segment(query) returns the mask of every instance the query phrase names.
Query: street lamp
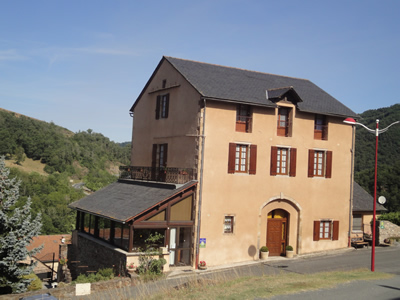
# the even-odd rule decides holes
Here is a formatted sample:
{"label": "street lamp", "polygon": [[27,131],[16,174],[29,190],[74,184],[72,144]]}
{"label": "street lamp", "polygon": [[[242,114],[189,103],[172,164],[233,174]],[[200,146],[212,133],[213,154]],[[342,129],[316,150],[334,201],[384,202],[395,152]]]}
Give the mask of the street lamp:
{"label": "street lamp", "polygon": [[372,242],[371,265],[371,271],[374,272],[375,268],[375,249],[376,227],[376,212],[377,192],[377,172],[378,150],[378,140],[379,134],[385,132],[393,125],[400,123],[400,121],[398,121],[394,122],[385,128],[380,130],[379,129],[379,119],[376,119],[376,126],[375,130],[367,127],[363,124],[357,122],[352,118],[346,118],[343,122],[347,124],[354,125],[359,125],[363,127],[369,131],[370,132],[375,133],[376,138],[375,149],[375,164],[374,187],[374,192],[373,215],[373,227]]}

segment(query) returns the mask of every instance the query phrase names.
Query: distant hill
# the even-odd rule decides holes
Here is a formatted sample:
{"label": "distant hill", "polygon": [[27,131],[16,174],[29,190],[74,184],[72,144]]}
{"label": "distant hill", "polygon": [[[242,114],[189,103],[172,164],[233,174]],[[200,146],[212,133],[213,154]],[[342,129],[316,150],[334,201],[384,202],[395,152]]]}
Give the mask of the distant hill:
{"label": "distant hill", "polygon": [[130,143],[120,144],[112,142],[101,134],[90,130],[74,133],[65,128],[16,113],[0,109],[0,156],[6,156],[6,166],[11,169],[10,177],[16,177],[21,180],[20,193],[20,201],[24,202],[30,196],[32,200],[32,210],[33,214],[42,213],[42,234],[55,234],[70,233],[74,227],[75,219],[75,212],[68,208],[68,204],[85,196],[83,189],[73,187],[72,183],[84,182],[86,187],[94,191],[99,189],[117,180],[118,172],[118,166],[129,164],[130,156]]}
{"label": "distant hill", "polygon": [[[11,112],[0,108],[0,155],[4,155],[9,158],[14,157],[19,163],[25,156],[34,160],[39,160],[45,165],[44,170],[50,174],[54,172],[68,172],[69,175],[81,178],[92,169],[97,169],[108,170],[111,174],[115,173],[114,168],[109,166],[113,164],[128,164],[130,159],[130,143],[119,144],[111,141],[100,133],[96,133],[90,130],[74,133],[53,123],[48,123],[13,112]],[[90,170],[82,172],[83,169]]]}
{"label": "distant hill", "polygon": [[[391,211],[400,211],[400,124],[396,124],[387,131],[379,135],[378,152],[378,196],[382,195],[386,197],[388,201],[386,207]],[[355,155],[355,180],[373,196],[374,178],[375,148],[375,134],[368,131],[360,126],[357,126],[356,132]],[[365,125],[369,128],[374,129],[376,125],[376,119],[379,119],[379,128],[383,129],[392,123],[400,120],[400,103],[389,107],[372,110],[368,110],[360,114],[359,122]]]}

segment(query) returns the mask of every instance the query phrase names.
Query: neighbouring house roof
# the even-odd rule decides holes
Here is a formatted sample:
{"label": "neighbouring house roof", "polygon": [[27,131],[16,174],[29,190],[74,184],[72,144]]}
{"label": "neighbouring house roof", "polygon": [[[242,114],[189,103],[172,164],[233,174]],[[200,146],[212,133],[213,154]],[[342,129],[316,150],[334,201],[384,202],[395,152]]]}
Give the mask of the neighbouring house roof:
{"label": "neighbouring house roof", "polygon": [[96,215],[119,222],[127,222],[144,211],[192,187],[197,184],[197,181],[191,181],[182,185],[162,183],[127,180],[120,180],[109,185],[93,194],[86,197],[69,205],[70,208]]}
{"label": "neighbouring house roof", "polygon": [[[373,212],[373,208],[374,198],[358,184],[359,183],[354,182],[353,193],[353,212]],[[387,209],[378,203],[376,203],[376,211],[383,212],[383,211],[387,211]]]}
{"label": "neighbouring house roof", "polygon": [[357,117],[357,114],[333,97],[310,81],[309,80],[252,71],[241,69],[168,57],[164,56],[146,85],[131,109],[132,112],[138,100],[139,100],[162,63],[166,60],[205,98],[223,101],[228,101],[268,107],[276,107],[276,98],[285,94],[290,89],[294,91],[298,96],[297,108],[301,111],[329,115],[345,117]]}
{"label": "neighbouring house roof", "polygon": [[58,260],[59,251],[59,247],[62,243],[61,241],[64,236],[65,240],[65,243],[70,243],[71,235],[67,234],[62,235],[41,235],[33,238],[32,243],[27,247],[28,251],[43,245],[43,249],[35,255],[35,258],[43,262],[48,262],[53,260],[53,253],[55,253],[55,260]]}

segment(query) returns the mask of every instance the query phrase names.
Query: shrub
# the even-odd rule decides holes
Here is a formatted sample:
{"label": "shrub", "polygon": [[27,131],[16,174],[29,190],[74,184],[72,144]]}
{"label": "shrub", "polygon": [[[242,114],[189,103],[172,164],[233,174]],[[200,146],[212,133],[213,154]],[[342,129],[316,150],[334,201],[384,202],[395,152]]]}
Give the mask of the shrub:
{"label": "shrub", "polygon": [[262,252],[269,252],[269,250],[267,246],[262,246],[260,250]]}
{"label": "shrub", "polygon": [[146,249],[139,257],[139,265],[137,268],[137,272],[142,275],[145,274],[158,275],[162,274],[162,266],[168,262],[163,258],[157,259],[153,257],[160,254],[160,251],[157,249],[156,251],[152,245],[158,244],[158,241],[162,239],[164,236],[158,233],[153,234],[150,234],[149,238],[144,241],[148,244]]}
{"label": "shrub", "polygon": [[400,212],[391,212],[389,213],[383,214],[378,217],[378,220],[386,220],[391,222],[399,226],[400,226]]}
{"label": "shrub", "polygon": [[286,250],[289,251],[293,251],[293,247],[289,245],[287,247],[286,245]]}
{"label": "shrub", "polygon": [[91,283],[100,281],[104,281],[109,280],[114,278],[113,269],[111,268],[107,268],[103,269],[99,269],[97,273],[96,274],[92,273],[88,275],[80,274],[75,281],[75,283]]}
{"label": "shrub", "polygon": [[36,274],[32,273],[28,275],[24,275],[23,278],[28,279],[32,279],[29,286],[28,285],[27,291],[33,291],[42,289],[42,282]]}

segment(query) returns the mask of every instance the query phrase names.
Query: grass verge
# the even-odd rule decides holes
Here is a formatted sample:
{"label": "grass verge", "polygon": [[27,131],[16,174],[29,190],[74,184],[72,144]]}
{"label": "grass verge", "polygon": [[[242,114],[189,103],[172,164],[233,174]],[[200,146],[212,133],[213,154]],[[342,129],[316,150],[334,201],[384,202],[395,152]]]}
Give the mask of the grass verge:
{"label": "grass verge", "polygon": [[343,284],[358,280],[375,280],[389,278],[393,275],[377,272],[371,272],[365,268],[360,270],[344,271],[316,273],[307,275],[301,274],[283,272],[278,275],[272,275],[257,277],[252,276],[244,277],[239,277],[232,280],[226,280],[223,278],[214,278],[210,280],[199,280],[198,278],[184,285],[179,289],[169,289],[151,296],[147,295],[145,299],[243,299],[266,298],[279,295],[295,293],[310,290],[314,290],[326,288],[331,288],[339,284]]}

